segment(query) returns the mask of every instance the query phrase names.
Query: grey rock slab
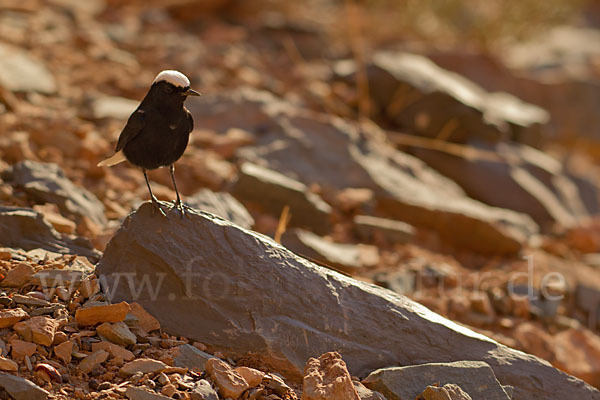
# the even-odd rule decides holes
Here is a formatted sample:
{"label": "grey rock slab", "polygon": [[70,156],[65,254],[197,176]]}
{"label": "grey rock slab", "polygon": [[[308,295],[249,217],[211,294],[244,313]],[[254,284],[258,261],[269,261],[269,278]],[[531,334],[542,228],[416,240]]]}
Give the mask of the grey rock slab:
{"label": "grey rock slab", "polygon": [[[367,67],[370,93],[382,117],[409,132],[433,138],[441,136],[452,141],[464,142],[470,138],[483,138],[489,140],[509,139],[518,140],[525,137],[534,142],[538,142],[541,136],[541,129],[549,120],[549,113],[540,107],[527,103],[508,93],[500,92],[492,93],[465,77],[440,67],[424,56],[402,52],[381,51],[375,54]],[[357,69],[353,60],[343,60],[334,65],[337,75],[345,79],[353,79]],[[410,100],[397,96],[401,93],[410,93]]]}
{"label": "grey rock slab", "polygon": [[580,219],[589,215],[575,182],[568,177],[559,161],[528,146],[516,144],[501,144],[494,146],[476,146],[479,156],[474,157],[433,148],[417,147],[411,149],[411,153],[423,160],[430,166],[460,185],[470,197],[492,206],[509,209],[530,215],[540,226],[549,226],[556,223],[569,228]]}
{"label": "grey rock slab", "polygon": [[187,344],[176,347],[176,352],[173,358],[174,365],[177,367],[187,368],[195,370],[204,371],[206,362],[210,359],[215,357],[212,355],[202,351],[191,345]]}
{"label": "grey rock slab", "polygon": [[[465,50],[451,51],[435,51],[429,55],[437,64],[469,78],[490,91],[507,91],[531,103],[536,104],[548,110],[551,116],[549,129],[544,131],[546,141],[554,141],[559,138],[569,139],[573,132],[578,132],[578,141],[585,141],[585,150],[597,155],[597,144],[600,137],[600,114],[594,111],[600,100],[600,84],[595,77],[594,54],[577,54],[582,45],[597,46],[598,30],[562,25],[548,30],[536,37],[507,47],[500,57]],[[594,207],[599,206],[594,199]]]}
{"label": "grey rock slab", "polygon": [[29,208],[11,207],[4,207],[0,206],[0,246],[4,246],[14,248],[19,248],[27,251],[35,249],[43,249],[52,252],[63,254],[74,254],[87,257],[90,261],[94,262],[98,260],[100,253],[94,249],[87,239],[79,238],[74,238],[58,233],[43,217],[43,215]]}
{"label": "grey rock slab", "polygon": [[45,94],[52,94],[56,92],[57,88],[55,78],[42,61],[32,57],[24,51],[15,47],[0,43],[0,86],[15,92],[37,92]]}
{"label": "grey rock slab", "polygon": [[22,189],[35,200],[44,203],[52,203],[57,205],[62,213],[66,215],[74,215],[78,217],[86,216],[99,225],[104,225],[106,221],[104,205],[98,200],[96,196],[87,190],[76,185],[66,177],[63,171],[58,165],[51,163],[42,163],[28,160],[17,163],[4,173],[4,179]]}
{"label": "grey rock slab", "polygon": [[462,389],[471,396],[473,400],[511,400],[487,363],[480,361],[458,361],[451,363],[431,363],[401,367],[384,368],[375,371],[362,381],[367,387],[380,392],[389,400],[395,400],[414,399],[430,385],[438,384],[442,386],[449,383],[457,384]]}
{"label": "grey rock slab", "polygon": [[0,373],[0,387],[4,389],[14,400],[47,400],[50,393],[28,380],[21,377],[1,372]]}
{"label": "grey rock slab", "polygon": [[360,238],[364,240],[371,240],[376,236],[380,235],[390,242],[397,243],[406,243],[413,240],[416,232],[415,228],[409,224],[400,221],[377,217],[364,215],[356,215],[353,219],[353,223]]}
{"label": "grey rock slab", "polygon": [[335,349],[340,352],[352,376],[365,376],[375,369],[398,365],[451,362],[461,360],[486,361],[502,384],[515,386],[514,400],[524,400],[533,398],[564,399],[600,399],[600,392],[586,383],[559,370],[539,358],[511,349],[444,318],[403,296],[316,265],[296,255],[266,236],[244,229],[210,213],[190,211],[185,218],[165,218],[155,215],[151,203],[145,203],[127,217],[108,245],[96,269],[105,294],[112,302],[135,301],[160,321],[162,329],[172,335],[183,336],[218,348],[228,357],[252,356],[293,379],[300,380],[307,359]]}
{"label": "grey rock slab", "polygon": [[323,235],[330,230],[329,218],[332,212],[332,208],[316,194],[310,192],[304,184],[276,171],[254,164],[246,162],[240,168],[239,176],[232,189],[233,195],[244,201],[255,202],[266,212],[278,217],[285,206],[289,206],[291,215],[290,226],[305,227]]}
{"label": "grey rock slab", "polygon": [[296,229],[285,232],[281,239],[284,246],[302,256],[306,258],[313,259],[341,269],[350,270],[367,267],[374,267],[379,261],[379,252],[377,247],[371,245],[361,244],[353,244],[337,243],[329,241],[309,231],[299,229]]}
{"label": "grey rock slab", "polygon": [[254,224],[254,220],[245,207],[229,193],[225,192],[214,192],[208,188],[204,188],[190,196],[187,196],[184,202],[191,207],[213,213],[236,224],[245,228],[251,228]]}
{"label": "grey rock slab", "polygon": [[341,119],[300,109],[265,92],[245,88],[200,99],[189,107],[195,118],[201,120],[207,129],[224,132],[231,128],[239,128],[255,134],[256,145],[240,149],[237,154],[242,159],[261,165],[308,185],[316,184],[321,187],[324,198],[332,197],[340,190],[347,188],[364,188],[372,190],[381,216],[399,220],[418,226],[436,230],[445,239],[457,245],[478,251],[496,253],[516,253],[539,229],[529,216],[509,210],[491,207],[469,198],[459,186],[429,167],[421,160],[396,150],[385,138],[385,133],[372,125],[357,126]]}

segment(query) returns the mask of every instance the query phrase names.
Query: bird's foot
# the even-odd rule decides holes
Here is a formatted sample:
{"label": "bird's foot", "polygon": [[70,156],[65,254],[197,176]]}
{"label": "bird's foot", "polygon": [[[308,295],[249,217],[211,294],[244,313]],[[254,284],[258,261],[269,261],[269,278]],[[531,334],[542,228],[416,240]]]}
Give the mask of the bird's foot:
{"label": "bird's foot", "polygon": [[180,213],[182,217],[189,211],[193,208],[189,206],[184,203],[180,200],[175,200],[174,202],[174,206]]}
{"label": "bird's foot", "polygon": [[167,217],[166,211],[163,208],[160,202],[154,197],[152,199],[153,210],[153,214],[161,213],[164,217]]}

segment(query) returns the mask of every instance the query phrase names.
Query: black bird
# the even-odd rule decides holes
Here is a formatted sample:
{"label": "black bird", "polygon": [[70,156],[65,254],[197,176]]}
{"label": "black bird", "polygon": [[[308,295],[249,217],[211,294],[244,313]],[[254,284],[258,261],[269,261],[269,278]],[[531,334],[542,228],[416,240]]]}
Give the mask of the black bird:
{"label": "black bird", "polygon": [[167,216],[152,192],[146,171],[165,166],[169,166],[174,188],[177,195],[175,206],[183,214],[185,210],[176,185],[174,173],[174,164],[183,154],[187,146],[190,133],[193,128],[193,120],[191,114],[184,106],[184,102],[188,96],[199,96],[200,94],[190,88],[190,81],[183,73],[173,70],[165,70],[158,74],[148,92],[138,107],[129,118],[119,137],[114,155],[96,165],[101,166],[112,166],[126,160],[132,164],[142,169],[153,204],[160,213]]}

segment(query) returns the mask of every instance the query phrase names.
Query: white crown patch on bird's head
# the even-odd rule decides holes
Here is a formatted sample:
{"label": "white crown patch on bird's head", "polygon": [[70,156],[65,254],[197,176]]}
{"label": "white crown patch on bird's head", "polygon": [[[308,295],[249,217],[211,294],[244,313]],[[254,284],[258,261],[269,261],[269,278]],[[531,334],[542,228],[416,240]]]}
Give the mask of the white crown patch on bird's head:
{"label": "white crown patch on bird's head", "polygon": [[159,73],[156,77],[153,83],[156,83],[161,81],[165,81],[177,87],[186,88],[190,86],[190,82],[188,78],[182,73],[178,71],[174,70],[164,70]]}

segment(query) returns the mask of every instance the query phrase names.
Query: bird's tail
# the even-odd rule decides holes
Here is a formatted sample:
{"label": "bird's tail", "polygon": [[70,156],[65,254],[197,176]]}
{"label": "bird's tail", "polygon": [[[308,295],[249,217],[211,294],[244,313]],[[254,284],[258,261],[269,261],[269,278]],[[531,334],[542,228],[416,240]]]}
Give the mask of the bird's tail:
{"label": "bird's tail", "polygon": [[110,167],[115,165],[126,160],[126,158],[122,150],[120,151],[119,151],[109,158],[102,161],[97,164],[98,167],[102,167],[105,166]]}

